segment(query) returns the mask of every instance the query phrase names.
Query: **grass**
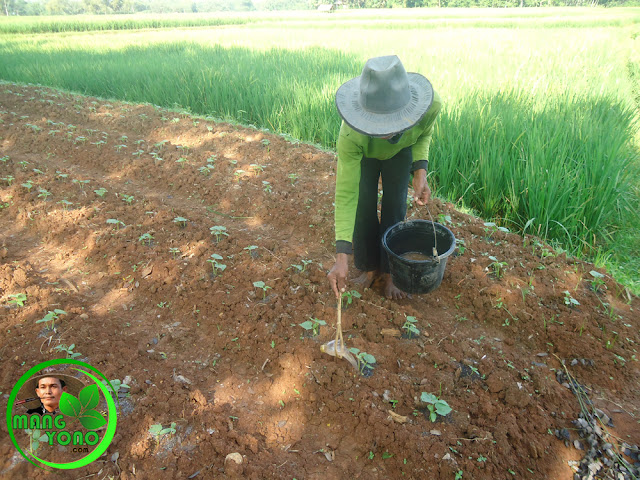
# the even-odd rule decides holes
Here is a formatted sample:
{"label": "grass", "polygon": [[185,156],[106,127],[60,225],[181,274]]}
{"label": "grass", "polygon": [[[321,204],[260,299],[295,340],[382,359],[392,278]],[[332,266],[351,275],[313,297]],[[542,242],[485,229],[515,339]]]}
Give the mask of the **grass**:
{"label": "grass", "polygon": [[512,230],[538,234],[572,253],[595,259],[636,291],[640,291],[638,215],[640,76],[640,8],[548,9],[427,9],[341,12],[321,17],[314,12],[280,14],[86,17],[12,18],[0,21],[0,78],[11,81],[38,83],[97,96],[181,108],[195,114],[252,125],[333,149],[340,123],[334,104],[334,92],[341,83],[359,74],[366,59],[381,54],[398,53],[408,71],[425,73],[445,103],[437,124],[430,156],[432,188],[440,197],[473,208],[478,214]]}

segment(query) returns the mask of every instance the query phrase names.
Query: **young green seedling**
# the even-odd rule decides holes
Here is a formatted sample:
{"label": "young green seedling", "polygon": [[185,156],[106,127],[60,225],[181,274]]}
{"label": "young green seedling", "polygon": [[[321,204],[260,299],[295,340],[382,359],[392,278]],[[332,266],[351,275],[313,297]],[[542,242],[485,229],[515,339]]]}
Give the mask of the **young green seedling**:
{"label": "young green seedling", "polygon": [[307,331],[311,331],[313,336],[317,336],[319,334],[319,330],[320,326],[326,325],[326,322],[322,320],[316,318],[310,317],[310,319],[298,325]]}
{"label": "young green seedling", "polygon": [[606,277],[602,274],[594,270],[590,271],[590,276],[594,277],[592,281],[591,282],[591,289],[596,293],[600,292],[601,287],[605,286],[604,277]]}
{"label": "young green seedling", "polygon": [[345,300],[346,301],[346,305],[347,307],[352,304],[353,300],[353,298],[361,298],[361,294],[355,290],[350,290],[352,291],[347,291],[342,293],[341,298],[344,304]]}
{"label": "young green seedling", "polygon": [[100,197],[103,197],[107,192],[107,190],[103,187],[100,188],[95,190],[94,189],[94,193]]}
{"label": "young green seedling", "polygon": [[305,271],[308,264],[312,263],[312,261],[310,260],[306,260],[302,259],[301,261],[302,265],[296,264],[292,264],[287,270],[290,268],[294,268],[299,272],[301,273]]}
{"label": "young green seedling", "polygon": [[223,257],[218,254],[212,254],[210,259],[206,261],[212,264],[213,271],[213,275],[216,276],[218,275],[218,272],[222,272],[226,269],[226,265],[224,264],[219,263],[218,260],[223,260]]}
{"label": "young green seedling", "polygon": [[29,191],[30,191],[33,186],[33,183],[29,180],[24,183],[20,185],[25,188]]}
{"label": "young green seedling", "polygon": [[430,419],[432,422],[436,421],[438,415],[443,416],[443,417],[449,414],[452,410],[452,409],[447,402],[441,399],[430,393],[422,392],[421,395],[421,401],[427,403],[427,407],[430,412]]}
{"label": "young green seedling", "polygon": [[108,224],[114,225],[116,226],[116,230],[119,230],[120,226],[125,227],[126,227],[125,223],[119,220],[110,218],[111,219],[107,219],[106,222]]}
{"label": "young green seedling", "polygon": [[149,429],[149,433],[153,435],[158,441],[166,435],[176,434],[176,423],[172,421],[170,427],[165,428],[160,424],[156,424],[152,425]]}
{"label": "young green seedling", "polygon": [[363,375],[367,374],[367,370],[372,370],[376,361],[374,356],[358,349],[354,347],[350,348],[349,347],[349,351],[354,354],[358,362],[359,371]]}
{"label": "young green seedling", "polygon": [[222,237],[225,236],[229,236],[227,232],[225,231],[227,230],[225,226],[212,226],[214,227],[210,227],[210,233],[216,237],[216,243],[219,243]]}
{"label": "young green seedling", "polygon": [[[127,397],[130,396],[128,392],[130,388],[130,386],[118,379],[113,379],[108,381],[106,380],[101,380],[102,384],[105,386],[109,393],[113,395],[115,400],[118,396],[123,396]],[[122,394],[120,394],[120,390],[124,390]],[[125,389],[127,392],[124,392]]]}
{"label": "young green seedling", "polygon": [[42,323],[51,322],[50,329],[54,330],[55,326],[55,322],[59,317],[61,315],[66,315],[67,313],[66,311],[59,309],[54,309],[54,311],[48,311],[46,315],[41,319],[35,322],[37,324]]}
{"label": "young green seedling", "polygon": [[406,330],[408,338],[412,338],[415,336],[419,336],[420,332],[415,325],[417,321],[415,317],[411,316],[407,316],[405,324],[402,327],[402,329]]}
{"label": "young green seedling", "polygon": [[6,182],[10,187],[12,183],[15,178],[13,176],[9,175],[10,176],[4,177],[1,179]]}
{"label": "young green seedling", "polygon": [[291,185],[294,185],[296,181],[299,177],[298,174],[294,173],[290,173],[288,176],[291,182]]}
{"label": "young green seedling", "polygon": [[175,261],[176,256],[180,254],[181,253],[179,248],[175,247],[171,247],[169,250],[169,252],[172,256],[172,257]]}
{"label": "young green seedling", "polygon": [[74,352],[75,344],[68,346],[64,344],[60,344],[62,345],[58,345],[52,350],[58,351],[62,351],[66,353],[67,354],[67,358],[74,359],[81,356],[83,354],[76,352]]}
{"label": "young green seedling", "polygon": [[13,294],[8,296],[9,299],[7,303],[9,304],[13,304],[19,307],[23,306],[27,299],[27,295],[24,293],[16,293],[18,294]]}
{"label": "young green seedling", "polygon": [[37,197],[42,198],[46,201],[49,196],[51,196],[51,193],[45,189],[44,188],[40,188],[38,189],[39,193]]}
{"label": "young green seedling", "polygon": [[48,436],[44,430],[34,429],[25,429],[24,431],[29,437],[29,445],[31,454],[34,455],[36,454],[39,447],[40,443],[44,443],[48,442]]}
{"label": "young green seedling", "polygon": [[493,256],[489,256],[489,259],[493,261],[492,262],[488,267],[492,268],[494,274],[497,279],[499,279],[503,276],[505,268],[509,265],[505,262],[499,262],[497,258]]}
{"label": "young green seedling", "polygon": [[186,218],[182,217],[178,216],[180,217],[175,217],[173,220],[173,222],[178,224],[181,228],[185,228],[187,225],[188,220]]}
{"label": "young green seedling", "polygon": [[62,205],[64,211],[68,211],[68,209],[74,204],[66,199],[63,199],[57,202],[57,203]]}
{"label": "young green seedling", "polygon": [[564,303],[571,308],[572,308],[581,304],[577,301],[577,300],[573,298],[568,290],[566,290],[562,293],[564,293]]}
{"label": "young green seedling", "polygon": [[252,283],[255,288],[259,288],[263,290],[263,301],[266,297],[266,292],[267,290],[273,288],[271,287],[266,285],[265,282],[261,281],[257,281]]}
{"label": "young green seedling", "polygon": [[146,241],[146,245],[151,247],[151,243],[153,239],[153,236],[149,233],[144,233],[139,237],[138,241],[144,244]]}
{"label": "young green seedling", "polygon": [[272,188],[270,184],[270,182],[266,181],[262,181],[263,186],[263,190],[267,193],[271,193],[272,192]]}
{"label": "young green seedling", "polygon": [[81,190],[84,191],[84,186],[89,183],[90,183],[90,180],[82,180],[74,179],[73,178],[72,183],[79,185]]}

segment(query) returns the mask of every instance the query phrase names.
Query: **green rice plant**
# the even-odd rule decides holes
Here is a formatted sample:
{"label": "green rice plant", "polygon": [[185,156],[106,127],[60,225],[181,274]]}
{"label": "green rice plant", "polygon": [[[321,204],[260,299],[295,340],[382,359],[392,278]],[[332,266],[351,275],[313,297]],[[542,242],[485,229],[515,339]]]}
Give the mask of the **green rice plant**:
{"label": "green rice plant", "polygon": [[[498,219],[502,228],[521,232],[528,223],[528,232],[560,243],[569,253],[583,255],[611,254],[608,267],[640,288],[639,261],[633,254],[640,240],[636,226],[640,220],[635,180],[639,172],[635,95],[639,70],[634,41],[625,29],[640,23],[639,10],[593,8],[547,9],[406,9],[342,12],[329,18],[310,13],[280,14],[277,18],[253,16],[137,16],[28,19],[8,18],[0,24],[0,79],[44,84],[97,96],[117,98],[174,108],[270,130],[294,141],[301,140],[334,149],[341,121],[334,105],[335,90],[345,81],[359,75],[366,59],[385,51],[397,51],[408,71],[425,73],[444,102],[434,129],[430,155],[430,182],[440,196],[475,209],[485,220]],[[144,38],[129,29],[228,24],[226,29],[146,30]],[[78,137],[69,126],[70,139]]]}

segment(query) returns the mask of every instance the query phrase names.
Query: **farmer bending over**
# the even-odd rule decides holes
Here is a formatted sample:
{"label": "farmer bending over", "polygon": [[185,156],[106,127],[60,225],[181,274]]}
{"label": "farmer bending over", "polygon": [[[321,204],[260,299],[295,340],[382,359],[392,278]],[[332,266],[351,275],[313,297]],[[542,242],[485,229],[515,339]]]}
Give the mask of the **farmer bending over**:
{"label": "farmer bending over", "polygon": [[[416,73],[407,73],[396,55],[368,59],[361,75],[343,84],[336,93],[336,106],[343,120],[337,143],[338,156],[335,199],[336,262],[327,276],[337,298],[345,290],[348,273],[348,256],[353,250],[355,267],[363,272],[354,282],[368,288],[378,276],[382,276],[386,298],[400,299],[407,296],[392,283],[386,251],[381,246],[381,237],[387,229],[405,218],[407,189],[413,172],[414,201],[419,205],[424,205],[430,200],[431,192],[426,179],[429,148],[436,118],[441,108],[441,99],[424,76]],[[378,184],[381,175],[383,192],[380,221],[377,214]]]}

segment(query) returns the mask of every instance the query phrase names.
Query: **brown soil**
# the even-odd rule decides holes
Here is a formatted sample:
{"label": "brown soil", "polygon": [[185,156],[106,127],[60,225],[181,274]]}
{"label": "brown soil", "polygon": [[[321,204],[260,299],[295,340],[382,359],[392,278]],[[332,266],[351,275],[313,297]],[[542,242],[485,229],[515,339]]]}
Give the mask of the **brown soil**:
{"label": "brown soil", "polygon": [[[333,261],[333,219],[335,155],[256,130],[194,118],[148,106],[103,101],[42,88],[2,84],[0,98],[0,274],[0,387],[4,400],[24,371],[42,361],[66,356],[53,347],[74,344],[82,359],[116,380],[131,377],[130,397],[122,399],[116,436],[104,459],[73,473],[45,473],[20,458],[2,426],[0,473],[1,478],[105,478],[394,479],[451,479],[461,470],[465,479],[542,478],[560,480],[574,478],[567,461],[580,459],[582,454],[548,432],[571,426],[580,409],[575,396],[555,379],[562,359],[596,404],[612,416],[617,436],[631,444],[640,442],[639,302],[608,276],[596,292],[592,287],[591,265],[559,254],[530,236],[526,238],[485,227],[482,220],[457,212],[452,205],[434,199],[430,208],[465,244],[449,261],[441,287],[433,293],[396,302],[382,298],[379,284],[364,290],[342,314],[347,344],[374,355],[378,363],[371,377],[361,376],[346,363],[320,353],[320,345],[335,335],[336,303],[325,276]],[[437,394],[453,408],[454,412],[432,424],[419,400],[422,392]],[[148,432],[150,425],[176,423],[176,433],[157,442]],[[65,310],[52,333],[36,321],[55,307]],[[422,333],[417,339],[400,336],[406,316],[414,316]],[[327,321],[314,338],[297,325],[312,317]],[[216,277],[207,258],[218,253],[228,268]],[[9,295],[22,292],[29,296],[23,308],[8,304]],[[500,279],[494,273],[489,255],[507,263]],[[228,234],[217,241],[208,229],[225,225]],[[243,464],[223,463],[228,453],[241,453]],[[200,171],[209,157],[215,159],[210,173]],[[265,295],[252,284],[258,280],[270,287]],[[580,305],[566,306],[565,290]],[[410,209],[410,216],[428,217],[422,210]],[[186,226],[173,221],[177,216],[187,219]],[[107,219],[123,221],[119,229]]]}

